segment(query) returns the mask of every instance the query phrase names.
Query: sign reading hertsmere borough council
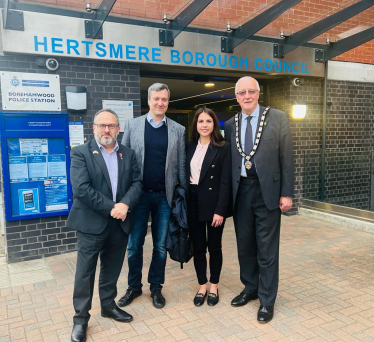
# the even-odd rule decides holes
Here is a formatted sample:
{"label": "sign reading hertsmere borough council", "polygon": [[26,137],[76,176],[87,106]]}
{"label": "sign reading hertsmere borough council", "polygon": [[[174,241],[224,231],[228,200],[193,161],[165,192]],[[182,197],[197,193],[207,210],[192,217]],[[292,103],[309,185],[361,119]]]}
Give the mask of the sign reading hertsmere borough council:
{"label": "sign reading hertsmere borough council", "polygon": [[31,73],[0,72],[1,78],[2,108],[4,110],[17,111],[61,111],[60,82],[58,75],[41,74]]}

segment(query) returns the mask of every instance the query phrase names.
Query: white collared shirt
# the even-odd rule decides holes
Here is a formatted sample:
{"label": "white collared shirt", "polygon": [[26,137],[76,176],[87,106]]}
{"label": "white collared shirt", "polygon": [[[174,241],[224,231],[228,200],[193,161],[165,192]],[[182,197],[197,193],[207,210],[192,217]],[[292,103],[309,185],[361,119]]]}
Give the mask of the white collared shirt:
{"label": "white collared shirt", "polygon": [[[245,142],[245,135],[248,121],[247,119],[248,115],[242,112],[241,115],[241,133],[240,140],[242,149],[244,150]],[[257,127],[259,116],[259,106],[258,104],[256,108],[254,111],[250,116],[252,117],[251,121],[252,131],[253,144],[254,144]],[[247,175],[246,170],[244,165],[245,161],[243,157],[242,159],[243,159],[241,171],[241,176],[246,177],[247,177]],[[249,154],[250,151],[245,151],[246,154]]]}
{"label": "white collared shirt", "polygon": [[148,111],[147,117],[146,117],[148,122],[150,123],[152,127],[157,128],[161,127],[163,124],[167,125],[167,122],[165,114],[163,118],[157,125],[155,122],[150,113]]}

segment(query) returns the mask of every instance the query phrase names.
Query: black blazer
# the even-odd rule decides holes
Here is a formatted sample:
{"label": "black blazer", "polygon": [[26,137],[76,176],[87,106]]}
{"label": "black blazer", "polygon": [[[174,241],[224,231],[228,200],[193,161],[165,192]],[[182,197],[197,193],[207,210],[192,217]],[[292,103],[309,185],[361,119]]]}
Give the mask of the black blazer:
{"label": "black blazer", "polygon": [[[266,206],[270,211],[279,208],[279,200],[281,196],[294,197],[294,174],[295,170],[292,137],[286,113],[277,109],[271,108],[266,115],[261,138],[258,148],[254,156],[256,167],[262,193]],[[242,158],[237,149],[235,138],[235,124],[234,117],[225,122],[225,139],[231,143],[232,169],[232,201],[234,207],[237,194],[241,173]],[[260,124],[260,119],[265,108],[260,105],[260,116],[258,121],[257,132]]]}
{"label": "black blazer", "polygon": [[[214,214],[217,214],[224,217],[228,217],[229,213],[228,211],[231,194],[231,165],[230,144],[227,142],[221,147],[217,147],[210,145],[204,158],[200,175],[198,190],[198,199],[199,221],[212,221]],[[189,142],[186,146],[186,165],[187,195],[189,189],[191,172],[190,171],[190,164],[197,146],[197,142]]]}
{"label": "black blazer", "polygon": [[140,172],[134,151],[120,144],[117,152],[118,168],[118,181],[116,197],[116,201],[114,202],[109,174],[103,157],[94,139],[82,145],[75,147],[71,150],[71,168],[70,175],[74,200],[67,222],[68,227],[85,233],[100,234],[105,228],[110,217],[110,213],[115,203],[123,202],[129,206],[129,211],[125,221],[120,220],[121,227],[129,235],[133,228],[133,214],[131,211],[140,198],[142,191],[142,185]]}

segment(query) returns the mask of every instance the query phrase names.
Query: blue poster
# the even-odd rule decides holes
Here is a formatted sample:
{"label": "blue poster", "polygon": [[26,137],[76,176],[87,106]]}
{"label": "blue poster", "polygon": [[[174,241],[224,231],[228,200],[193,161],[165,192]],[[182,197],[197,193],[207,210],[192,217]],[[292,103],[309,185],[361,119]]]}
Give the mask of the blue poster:
{"label": "blue poster", "polygon": [[68,200],[67,183],[67,179],[61,180],[52,180],[44,181],[45,199],[45,204],[46,212],[64,210],[68,209]]}
{"label": "blue poster", "polygon": [[64,155],[48,155],[48,178],[51,179],[65,179],[67,178],[66,173],[66,156]]}
{"label": "blue poster", "polygon": [[24,215],[32,213],[39,213],[39,200],[38,191],[37,187],[32,189],[19,189],[18,191],[19,207],[19,211],[20,215]]}
{"label": "blue poster", "polygon": [[9,157],[9,166],[10,182],[28,182],[28,167],[26,157]]}
{"label": "blue poster", "polygon": [[44,138],[21,138],[19,139],[20,145],[20,151],[21,155],[25,156],[26,155],[47,155],[48,153],[48,139]]}
{"label": "blue poster", "polygon": [[28,168],[30,182],[31,181],[47,180],[47,160],[46,156],[29,156],[28,158],[27,156],[28,164]]}

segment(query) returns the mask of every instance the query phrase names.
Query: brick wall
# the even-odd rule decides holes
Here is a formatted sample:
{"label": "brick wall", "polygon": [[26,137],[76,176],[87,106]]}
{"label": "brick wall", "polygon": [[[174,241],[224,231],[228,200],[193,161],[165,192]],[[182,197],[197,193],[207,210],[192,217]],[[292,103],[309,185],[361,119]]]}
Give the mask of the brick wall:
{"label": "brick wall", "polygon": [[[278,37],[282,29],[286,35],[296,32],[360,0],[346,1],[339,0],[323,1],[303,0],[284,13],[278,18],[258,32],[257,35]],[[280,1],[266,0],[213,0],[210,4],[190,25],[196,27],[205,27],[225,31],[228,21],[234,29]],[[168,18],[173,18],[187,5],[192,1],[189,0],[117,0],[110,15],[162,22],[163,14],[167,14]],[[371,7],[319,36],[314,40],[324,44],[328,36],[332,42],[345,38],[347,32],[357,33],[357,29],[362,30],[373,27],[374,8]],[[336,58],[338,60],[374,64],[374,39]],[[48,6],[85,11],[86,0],[21,0],[23,2]],[[95,0],[90,1],[92,8],[96,8],[102,1]]]}
{"label": "brick wall", "polygon": [[[373,210],[371,202],[372,192],[372,171],[371,167],[374,148],[374,83],[360,83],[336,81],[328,81],[328,100],[326,130],[326,153],[325,202],[368,210]],[[322,137],[323,99],[323,80],[315,78],[305,78],[303,83],[299,88],[291,85],[291,77],[269,81],[270,106],[283,110],[287,113],[291,114],[291,107],[294,102],[307,104],[307,117],[301,120],[296,120],[289,117],[293,138],[296,170],[295,179],[295,203],[291,213],[295,212],[303,198],[317,200],[321,200],[321,159]]]}
{"label": "brick wall", "polygon": [[357,83],[345,81],[328,81],[328,101],[332,102],[327,114],[326,155],[326,202],[362,209],[371,209],[371,161],[373,157],[374,145],[374,83]]}
{"label": "brick wall", "polygon": [[[109,63],[62,58],[59,61],[59,69],[55,72],[48,72],[60,75],[62,111],[66,111],[65,85],[81,85],[87,87],[88,105],[87,113],[82,115],[69,115],[69,121],[84,121],[84,134],[87,141],[93,138],[92,129],[92,123],[95,112],[102,108],[102,99],[130,100],[134,102],[134,116],[140,115],[140,78],[138,65],[122,63]],[[39,258],[70,251],[76,250],[76,233],[65,226],[67,216],[50,217],[6,222],[6,241],[8,248],[8,261],[12,262]],[[32,73],[48,73],[47,69],[36,65],[37,57],[29,56],[0,56],[0,70],[5,71]]]}

